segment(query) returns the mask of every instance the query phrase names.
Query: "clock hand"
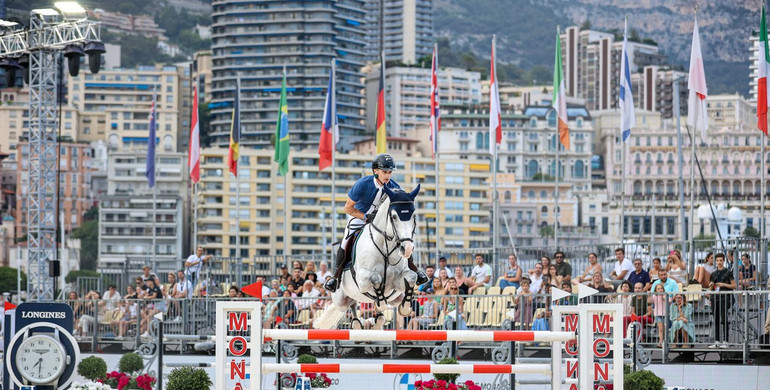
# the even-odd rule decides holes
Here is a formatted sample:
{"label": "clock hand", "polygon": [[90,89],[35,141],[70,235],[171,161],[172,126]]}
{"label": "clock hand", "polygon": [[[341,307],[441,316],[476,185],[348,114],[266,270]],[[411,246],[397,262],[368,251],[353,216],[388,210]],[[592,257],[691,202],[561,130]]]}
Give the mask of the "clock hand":
{"label": "clock hand", "polygon": [[42,363],[43,359],[42,357],[41,357],[38,362],[34,365],[32,366],[33,368],[40,365]]}
{"label": "clock hand", "polygon": [[[38,367],[39,373],[38,375],[40,378],[42,369],[42,364],[40,364]],[[43,359],[42,357],[41,357],[38,363],[41,363],[42,363]]]}

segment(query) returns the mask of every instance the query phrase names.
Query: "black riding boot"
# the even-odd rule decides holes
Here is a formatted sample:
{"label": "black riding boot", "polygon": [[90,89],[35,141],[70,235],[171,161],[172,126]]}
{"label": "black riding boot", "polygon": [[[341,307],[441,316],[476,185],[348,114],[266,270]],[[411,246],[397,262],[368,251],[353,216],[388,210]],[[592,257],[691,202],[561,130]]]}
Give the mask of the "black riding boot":
{"label": "black riding boot", "polygon": [[415,265],[413,261],[413,257],[411,255],[408,259],[408,265],[409,269],[416,273],[417,273],[417,285],[422,285],[428,282],[429,280],[426,274]]}
{"label": "black riding boot", "polygon": [[324,288],[329,291],[334,292],[338,289],[338,281],[344,269],[345,265],[345,251],[341,246],[337,253],[335,268],[335,272],[333,276],[327,280],[324,284]]}

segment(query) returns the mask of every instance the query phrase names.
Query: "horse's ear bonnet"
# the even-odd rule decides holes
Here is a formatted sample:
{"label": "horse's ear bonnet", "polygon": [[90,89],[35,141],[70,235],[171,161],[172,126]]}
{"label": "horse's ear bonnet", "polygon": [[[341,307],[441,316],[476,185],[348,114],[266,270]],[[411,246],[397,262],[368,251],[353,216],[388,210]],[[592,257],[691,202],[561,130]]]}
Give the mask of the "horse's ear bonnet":
{"label": "horse's ear bonnet", "polygon": [[400,220],[405,222],[410,220],[414,213],[415,209],[414,200],[411,194],[406,192],[402,190],[394,190],[391,197],[390,209],[396,211]]}

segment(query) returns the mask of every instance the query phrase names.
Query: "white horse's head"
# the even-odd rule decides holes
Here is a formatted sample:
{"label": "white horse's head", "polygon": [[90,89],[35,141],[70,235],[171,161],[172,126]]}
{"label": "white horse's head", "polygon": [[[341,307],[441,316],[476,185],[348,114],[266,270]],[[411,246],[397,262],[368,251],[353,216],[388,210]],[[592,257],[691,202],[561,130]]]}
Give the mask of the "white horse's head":
{"label": "white horse's head", "polygon": [[382,189],[388,197],[380,207],[381,212],[378,212],[374,222],[378,226],[382,227],[384,224],[392,226],[394,238],[398,240],[400,255],[405,258],[410,258],[414,249],[413,237],[416,228],[415,207],[414,201],[420,190],[420,184],[411,192],[407,192],[400,190],[393,191],[386,186]]}

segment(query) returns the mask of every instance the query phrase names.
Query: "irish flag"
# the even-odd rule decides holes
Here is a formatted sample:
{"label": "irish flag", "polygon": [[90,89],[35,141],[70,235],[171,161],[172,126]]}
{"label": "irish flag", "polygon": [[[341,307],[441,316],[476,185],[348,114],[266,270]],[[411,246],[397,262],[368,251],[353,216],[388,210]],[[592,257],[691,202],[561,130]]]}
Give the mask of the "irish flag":
{"label": "irish flag", "polygon": [[708,123],[707,105],[706,101],[708,94],[706,83],[704,66],[699,37],[699,29],[696,17],[694,25],[691,52],[688,86],[689,91],[688,108],[688,125],[701,132],[701,139],[705,142]]}
{"label": "irish flag", "polygon": [[565,84],[563,75],[561,55],[560,40],[559,34],[557,30],[556,41],[554,75],[553,88],[552,107],[556,110],[558,121],[558,132],[560,141],[566,150],[569,150],[570,146],[565,90]]}
{"label": "irish flag", "polygon": [[765,11],[763,4],[761,12],[761,17],[759,39],[758,63],[757,104],[758,127],[767,137],[768,133],[768,98],[767,75],[770,70],[770,52],[768,43]]}

